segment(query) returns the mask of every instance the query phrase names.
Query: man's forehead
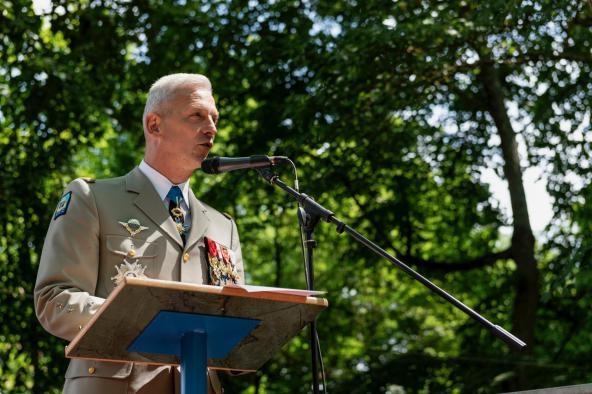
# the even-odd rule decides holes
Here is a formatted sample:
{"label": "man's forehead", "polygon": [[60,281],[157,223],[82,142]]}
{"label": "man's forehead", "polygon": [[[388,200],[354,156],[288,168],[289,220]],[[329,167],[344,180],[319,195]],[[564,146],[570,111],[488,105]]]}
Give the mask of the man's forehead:
{"label": "man's forehead", "polygon": [[208,100],[214,101],[213,95],[211,90],[202,88],[197,88],[187,92],[188,96],[193,100],[203,100],[210,101]]}
{"label": "man's forehead", "polygon": [[174,101],[179,105],[184,102],[190,105],[195,106],[215,106],[215,101],[211,90],[202,86],[195,86],[186,89],[178,90],[174,97],[172,97],[172,101]]}
{"label": "man's forehead", "polygon": [[211,91],[205,90],[197,90],[190,93],[188,103],[190,107],[203,109],[207,109],[208,111],[217,112],[215,101]]}

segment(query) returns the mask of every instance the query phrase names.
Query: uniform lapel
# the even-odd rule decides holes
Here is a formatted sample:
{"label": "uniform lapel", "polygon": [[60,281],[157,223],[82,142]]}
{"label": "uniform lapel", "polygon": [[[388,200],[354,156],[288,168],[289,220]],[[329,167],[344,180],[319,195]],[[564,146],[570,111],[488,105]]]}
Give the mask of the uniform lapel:
{"label": "uniform lapel", "polygon": [[158,226],[181,246],[183,246],[182,240],[178,232],[172,219],[166,209],[158,194],[151,183],[145,175],[136,167],[136,168],[126,175],[126,186],[128,191],[138,193],[134,201],[135,205],[143,212]]}
{"label": "uniform lapel", "polygon": [[192,190],[189,190],[189,198],[191,213],[191,227],[187,241],[187,248],[189,248],[203,237],[209,225],[209,219],[206,214],[207,210],[205,206],[196,198]]}

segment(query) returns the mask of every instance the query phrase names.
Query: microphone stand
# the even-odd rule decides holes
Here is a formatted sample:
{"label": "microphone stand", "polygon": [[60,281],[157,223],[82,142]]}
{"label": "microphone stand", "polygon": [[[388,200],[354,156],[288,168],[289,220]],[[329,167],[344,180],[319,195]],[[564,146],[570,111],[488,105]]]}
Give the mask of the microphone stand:
{"label": "microphone stand", "polygon": [[[444,290],[434,284],[426,278],[353,229],[335,217],[334,213],[324,207],[305,194],[299,192],[285,184],[277,175],[273,174],[270,168],[262,168],[257,170],[261,176],[267,180],[270,184],[277,186],[296,199],[300,206],[312,217],[321,218],[325,221],[335,225],[338,233],[346,232],[357,241],[405,272],[410,276],[478,322],[491,331],[493,335],[497,337],[510,346],[518,350],[523,349],[527,344],[523,341],[506,330],[502,327],[491,322]],[[309,274],[312,278],[312,256],[309,262]],[[313,291],[312,284],[310,281],[309,286]],[[316,348],[310,349],[316,354]],[[316,361],[316,355],[312,357]]]}
{"label": "microphone stand", "polygon": [[[307,290],[314,290],[314,271],[313,267],[314,249],[316,246],[316,242],[313,237],[314,230],[319,221],[320,217],[309,213],[303,208],[298,208],[298,217],[300,224],[304,230],[304,244],[306,252],[305,258],[306,270],[306,276]],[[313,383],[313,394],[319,394],[318,357],[319,353],[317,348],[319,347],[317,333],[316,318],[310,324],[309,328],[310,336],[311,360],[311,368]],[[324,386],[322,391],[325,391]]]}

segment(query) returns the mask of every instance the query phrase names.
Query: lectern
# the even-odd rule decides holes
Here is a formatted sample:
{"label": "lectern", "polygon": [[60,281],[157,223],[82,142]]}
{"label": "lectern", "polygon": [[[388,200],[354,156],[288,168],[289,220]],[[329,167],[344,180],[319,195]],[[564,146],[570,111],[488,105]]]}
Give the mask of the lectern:
{"label": "lectern", "polygon": [[125,278],[113,291],[100,309],[66,348],[66,356],[70,358],[82,358],[118,362],[131,362],[181,366],[181,388],[183,394],[207,393],[207,368],[240,371],[256,371],[321,312],[329,305],[326,299],[315,296],[318,292],[255,286],[226,286],[222,287],[149,279]]}

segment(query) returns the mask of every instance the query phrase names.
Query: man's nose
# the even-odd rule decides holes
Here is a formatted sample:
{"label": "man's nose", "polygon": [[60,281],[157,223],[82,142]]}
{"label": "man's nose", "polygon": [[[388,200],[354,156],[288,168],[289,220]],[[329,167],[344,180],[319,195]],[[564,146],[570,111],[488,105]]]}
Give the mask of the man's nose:
{"label": "man's nose", "polygon": [[205,128],[204,133],[209,136],[215,136],[217,133],[217,129],[215,119],[214,121],[213,117],[209,116],[208,118],[208,122]]}

